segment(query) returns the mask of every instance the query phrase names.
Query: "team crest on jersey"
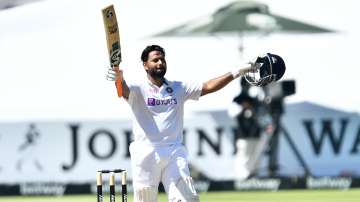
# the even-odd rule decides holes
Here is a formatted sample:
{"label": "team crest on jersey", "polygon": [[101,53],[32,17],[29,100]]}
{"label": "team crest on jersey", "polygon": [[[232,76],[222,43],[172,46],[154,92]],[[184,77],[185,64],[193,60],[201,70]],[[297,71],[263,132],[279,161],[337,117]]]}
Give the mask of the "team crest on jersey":
{"label": "team crest on jersey", "polygon": [[165,89],[167,93],[171,94],[173,91],[174,90],[170,87],[168,87]]}

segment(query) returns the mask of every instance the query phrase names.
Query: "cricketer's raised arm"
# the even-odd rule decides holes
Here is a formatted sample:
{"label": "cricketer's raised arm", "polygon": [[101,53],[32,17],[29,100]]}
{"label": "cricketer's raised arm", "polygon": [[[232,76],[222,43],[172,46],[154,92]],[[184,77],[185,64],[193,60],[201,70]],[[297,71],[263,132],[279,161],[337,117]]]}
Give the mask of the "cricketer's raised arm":
{"label": "cricketer's raised arm", "polygon": [[[106,75],[106,79],[110,81],[114,81],[116,85],[117,91],[121,90],[122,91],[122,95],[121,96],[126,99],[128,99],[130,91],[128,86],[123,76],[123,70],[121,69],[115,69],[110,67],[110,68],[107,69]],[[118,85],[117,82],[121,82],[121,85]],[[117,89],[120,88],[122,89]]]}
{"label": "cricketer's raised arm", "polygon": [[229,72],[223,75],[209,80],[203,83],[203,86],[201,96],[211,93],[212,93],[221,89],[224,87],[233,80],[239,77],[244,75],[246,73],[252,71],[257,71],[257,67],[258,68],[256,63],[252,64],[253,63],[249,63],[245,64],[241,65],[242,66],[234,71],[230,72]]}

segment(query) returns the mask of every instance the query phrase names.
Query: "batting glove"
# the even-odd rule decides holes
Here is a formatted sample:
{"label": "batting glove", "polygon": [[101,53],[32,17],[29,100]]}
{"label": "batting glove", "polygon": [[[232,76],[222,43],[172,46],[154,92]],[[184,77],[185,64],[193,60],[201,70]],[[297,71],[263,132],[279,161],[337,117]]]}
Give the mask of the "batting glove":
{"label": "batting glove", "polygon": [[262,66],[264,62],[264,57],[267,55],[265,54],[259,54],[259,55],[255,57],[255,58],[248,62],[249,65],[250,63],[252,70],[253,68],[255,72]]}
{"label": "batting glove", "polygon": [[123,74],[122,70],[117,71],[110,67],[108,68],[107,69],[105,76],[106,80],[111,81],[121,80],[123,78]]}

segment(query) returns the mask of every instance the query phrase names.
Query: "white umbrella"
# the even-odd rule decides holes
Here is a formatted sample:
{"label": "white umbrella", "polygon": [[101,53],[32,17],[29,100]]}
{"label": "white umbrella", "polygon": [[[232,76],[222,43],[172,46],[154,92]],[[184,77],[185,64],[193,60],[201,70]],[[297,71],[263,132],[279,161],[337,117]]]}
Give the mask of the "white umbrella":
{"label": "white umbrella", "polygon": [[244,34],[249,33],[269,34],[274,32],[293,33],[329,33],[334,31],[288,18],[271,13],[267,5],[253,1],[236,1],[220,8],[212,14],[204,17],[195,19],[185,23],[153,35],[152,37],[163,37],[186,36],[201,36],[231,33],[238,33],[241,38],[240,51],[243,50],[242,38]]}

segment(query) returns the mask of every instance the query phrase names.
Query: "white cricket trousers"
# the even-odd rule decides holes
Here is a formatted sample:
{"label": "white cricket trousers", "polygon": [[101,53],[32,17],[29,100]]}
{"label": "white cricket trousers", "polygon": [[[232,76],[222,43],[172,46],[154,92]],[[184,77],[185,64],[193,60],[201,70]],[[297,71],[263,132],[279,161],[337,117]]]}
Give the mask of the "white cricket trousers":
{"label": "white cricket trousers", "polygon": [[[180,144],[175,144],[163,146],[155,146],[136,142],[132,142],[130,145],[131,162],[134,191],[135,195],[137,194],[137,190],[140,190],[145,187],[151,187],[156,195],[159,184],[161,181],[168,195],[169,201],[175,199],[184,197],[185,201],[194,201],[193,198],[199,198],[194,188],[190,175],[188,161],[188,153],[184,145]],[[186,182],[185,184],[186,188],[184,188],[184,183],[179,183],[179,181]],[[179,192],[182,196],[180,197]],[[192,200],[187,200],[188,198]]]}

